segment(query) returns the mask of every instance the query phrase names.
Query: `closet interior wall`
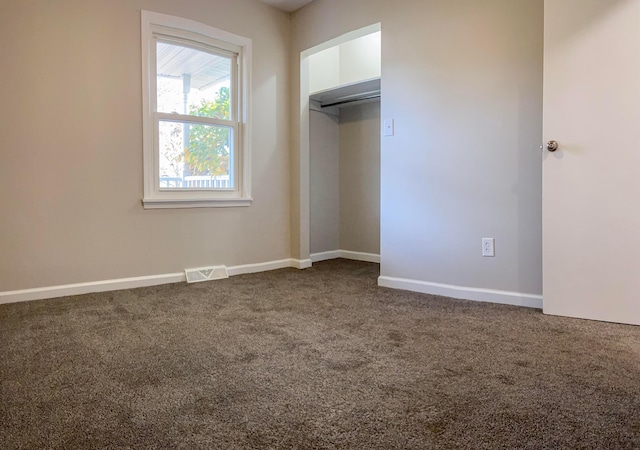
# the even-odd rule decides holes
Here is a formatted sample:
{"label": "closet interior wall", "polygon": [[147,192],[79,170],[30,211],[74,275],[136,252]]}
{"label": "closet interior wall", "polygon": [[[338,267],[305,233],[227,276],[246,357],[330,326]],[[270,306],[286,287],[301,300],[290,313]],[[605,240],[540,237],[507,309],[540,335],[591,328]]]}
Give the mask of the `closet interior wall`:
{"label": "closet interior wall", "polygon": [[341,250],[379,255],[380,251],[380,100],[342,107],[339,111],[339,115],[310,110],[310,249],[312,254]]}

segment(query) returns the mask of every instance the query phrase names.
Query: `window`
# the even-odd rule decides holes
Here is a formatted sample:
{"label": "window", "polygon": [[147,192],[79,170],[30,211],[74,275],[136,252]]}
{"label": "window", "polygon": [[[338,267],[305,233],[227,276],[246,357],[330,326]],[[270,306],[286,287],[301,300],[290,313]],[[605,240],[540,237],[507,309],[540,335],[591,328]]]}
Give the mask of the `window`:
{"label": "window", "polygon": [[170,208],[232,206],[247,206],[251,203],[249,162],[248,92],[250,68],[251,40],[200,23],[185,19],[146,11],[142,11],[143,98],[144,192],[143,204],[145,208]]}

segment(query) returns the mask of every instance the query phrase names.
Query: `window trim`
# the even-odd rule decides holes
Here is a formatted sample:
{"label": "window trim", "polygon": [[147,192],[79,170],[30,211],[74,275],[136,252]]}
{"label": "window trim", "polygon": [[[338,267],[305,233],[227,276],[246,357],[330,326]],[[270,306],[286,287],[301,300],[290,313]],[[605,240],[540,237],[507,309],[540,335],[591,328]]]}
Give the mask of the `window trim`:
{"label": "window trim", "polygon": [[[144,195],[142,201],[144,209],[249,206],[252,202],[250,168],[251,156],[249,119],[250,115],[250,101],[252,40],[188,19],[142,10],[141,15],[143,134]],[[235,106],[238,110],[237,125],[233,135],[236,159],[235,188],[226,190],[198,189],[182,190],[160,189],[157,143],[159,121],[176,115],[156,112],[155,48],[156,36],[165,43],[167,38],[176,42],[190,42],[190,46],[214,47],[222,53],[229,52],[237,54],[236,80],[237,92],[232,92]],[[201,122],[197,116],[186,116],[179,119],[196,123]]]}

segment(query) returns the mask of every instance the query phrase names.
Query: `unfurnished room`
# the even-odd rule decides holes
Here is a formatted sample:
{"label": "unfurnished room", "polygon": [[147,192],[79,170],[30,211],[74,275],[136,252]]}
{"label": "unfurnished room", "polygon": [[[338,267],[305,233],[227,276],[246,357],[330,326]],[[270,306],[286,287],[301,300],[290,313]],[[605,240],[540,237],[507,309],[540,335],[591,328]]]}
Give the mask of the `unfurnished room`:
{"label": "unfurnished room", "polygon": [[640,0],[0,0],[0,437],[1,449],[167,448],[206,449],[640,449],[640,48]]}

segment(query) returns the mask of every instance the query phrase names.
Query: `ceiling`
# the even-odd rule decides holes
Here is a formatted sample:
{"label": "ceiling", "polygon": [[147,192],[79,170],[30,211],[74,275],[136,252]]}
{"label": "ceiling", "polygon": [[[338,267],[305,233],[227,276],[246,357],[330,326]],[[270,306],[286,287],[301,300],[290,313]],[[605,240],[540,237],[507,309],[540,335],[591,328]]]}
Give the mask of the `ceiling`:
{"label": "ceiling", "polygon": [[259,0],[264,3],[285,11],[292,12],[312,2],[314,0]]}
{"label": "ceiling", "polygon": [[194,88],[202,90],[208,87],[217,85],[229,79],[231,71],[231,59],[228,57],[217,55],[178,45],[162,42],[157,42],[157,72],[159,77],[178,79],[184,79],[185,74],[188,74],[190,86]]}

